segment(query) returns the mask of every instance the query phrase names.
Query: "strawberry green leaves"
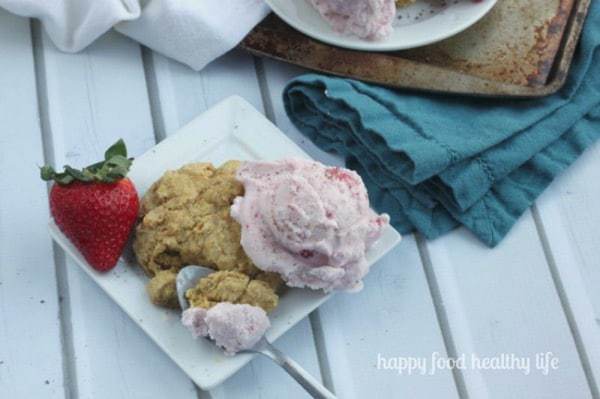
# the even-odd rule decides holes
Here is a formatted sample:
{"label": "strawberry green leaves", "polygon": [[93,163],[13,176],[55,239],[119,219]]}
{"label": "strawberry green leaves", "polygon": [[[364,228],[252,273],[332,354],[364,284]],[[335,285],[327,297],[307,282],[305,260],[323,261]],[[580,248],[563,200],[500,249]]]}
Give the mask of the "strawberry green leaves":
{"label": "strawberry green leaves", "polygon": [[106,150],[105,155],[105,160],[108,160],[114,157],[120,157],[127,158],[127,151],[126,146],[123,140],[119,139],[118,141]]}
{"label": "strawberry green leaves", "polygon": [[74,181],[78,181],[88,183],[94,182],[113,183],[122,179],[126,176],[132,163],[133,159],[127,157],[127,150],[124,141],[121,139],[106,150],[104,160],[86,167],[81,170],[76,169],[66,165],[63,172],[57,172],[50,166],[44,166],[40,168],[40,175],[43,181],[48,181],[52,180],[61,185],[68,185]]}

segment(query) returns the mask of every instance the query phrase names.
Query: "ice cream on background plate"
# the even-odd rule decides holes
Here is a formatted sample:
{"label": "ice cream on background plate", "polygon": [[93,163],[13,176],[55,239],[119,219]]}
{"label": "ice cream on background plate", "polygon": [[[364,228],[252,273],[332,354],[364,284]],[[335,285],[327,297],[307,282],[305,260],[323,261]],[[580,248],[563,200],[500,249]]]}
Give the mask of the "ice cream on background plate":
{"label": "ice cream on background plate", "polygon": [[390,35],[393,30],[392,25],[396,15],[397,6],[404,6],[412,3],[416,0],[308,0],[312,5],[327,22],[329,23],[333,30],[343,34],[355,35],[362,39],[373,40],[378,40],[383,39]]}
{"label": "ice cream on background plate", "polygon": [[236,198],[231,208],[231,215],[241,226],[241,243],[245,252],[259,269],[279,274],[288,286],[332,290],[358,290],[362,288],[362,279],[368,271],[366,252],[389,224],[389,218],[386,214],[378,215],[370,207],[366,189],[359,175],[347,169],[336,167],[328,167],[317,162],[300,159],[287,159],[274,162],[243,162],[237,172],[237,179],[244,185],[245,195]]}
{"label": "ice cream on background plate", "polygon": [[262,308],[245,304],[234,304],[226,302],[221,302],[207,310],[200,307],[190,307],[182,313],[182,324],[189,329],[194,337],[207,337],[211,339],[229,355],[233,355],[241,350],[250,349],[256,345],[270,326],[270,322],[265,312]]}
{"label": "ice cream on background plate", "polygon": [[396,8],[394,0],[309,0],[312,5],[331,26],[336,31],[345,34],[352,34],[364,39],[373,40],[381,39],[387,37],[393,30],[392,25],[396,12]]}

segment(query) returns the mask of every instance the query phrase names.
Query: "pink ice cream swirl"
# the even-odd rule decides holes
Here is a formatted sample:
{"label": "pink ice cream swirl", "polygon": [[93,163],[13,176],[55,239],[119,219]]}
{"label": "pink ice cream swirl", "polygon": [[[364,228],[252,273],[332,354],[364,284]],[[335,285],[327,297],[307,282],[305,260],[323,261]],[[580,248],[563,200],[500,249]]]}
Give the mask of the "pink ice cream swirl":
{"label": "pink ice cream swirl", "polygon": [[378,40],[389,36],[393,29],[392,25],[396,14],[396,9],[395,0],[309,0],[313,6],[330,25],[336,31],[345,34],[355,35],[361,38],[372,40]]}
{"label": "pink ice cream swirl", "polygon": [[238,170],[237,179],[244,184],[245,196],[236,198],[231,209],[231,216],[240,223],[242,230],[241,243],[246,253],[259,269],[279,273],[289,286],[317,289],[354,291],[362,288],[362,278],[368,273],[368,264],[365,256],[368,249],[379,237],[390,220],[386,214],[378,215],[370,207],[366,189],[359,175],[345,168],[329,167],[316,162],[299,159],[288,159],[275,162],[244,162]]}

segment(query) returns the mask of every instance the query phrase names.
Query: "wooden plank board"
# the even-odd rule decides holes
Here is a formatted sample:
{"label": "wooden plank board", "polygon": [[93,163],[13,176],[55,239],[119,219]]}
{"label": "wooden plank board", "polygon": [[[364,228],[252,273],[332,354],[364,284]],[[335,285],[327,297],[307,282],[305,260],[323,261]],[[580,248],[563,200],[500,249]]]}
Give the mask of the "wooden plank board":
{"label": "wooden plank board", "polygon": [[266,113],[286,135],[312,157],[321,161],[327,164],[343,166],[343,162],[338,156],[322,151],[307,138],[298,131],[288,118],[283,107],[282,96],[283,90],[286,84],[294,77],[307,72],[307,70],[279,62],[266,59],[264,59],[259,62],[262,67],[263,81],[263,88],[266,92],[265,101],[267,101],[266,108]]}
{"label": "wooden plank board", "polygon": [[[43,40],[44,79],[47,90],[48,121],[56,164],[60,166],[67,163],[79,166],[88,164],[101,158],[106,147],[122,137],[127,143],[132,156],[139,155],[155,144],[140,48],[136,43],[113,33],[104,36],[83,52],[76,54],[65,54],[58,51],[44,34]],[[66,259],[67,292],[62,293],[70,306],[72,331],[71,342],[75,356],[71,359],[74,377],[74,397],[97,398],[165,397],[196,398],[195,388],[191,382],[135,324],[71,261]]]}
{"label": "wooden plank board", "polygon": [[599,256],[600,240],[598,229],[600,222],[600,211],[599,207],[600,187],[596,182],[600,181],[600,144],[596,144],[590,149],[562,176],[555,181],[537,203],[537,209],[545,234],[550,252],[550,261],[560,282],[560,289],[572,318],[577,327],[582,350],[586,353],[590,377],[594,382],[595,393],[599,396],[598,389],[600,382],[600,290],[600,260]]}
{"label": "wooden plank board", "polygon": [[[431,369],[432,356],[448,357],[413,235],[405,236],[403,241],[395,250],[374,266],[365,280],[365,289],[359,294],[339,294],[319,310],[324,332],[324,345],[331,367],[335,390],[343,398],[385,397],[430,398],[440,397],[447,398],[459,397],[451,371],[440,371]],[[422,368],[398,370],[394,368],[394,358],[414,359],[422,363]]]}
{"label": "wooden plank board", "polygon": [[43,145],[38,116],[33,54],[28,20],[10,15],[0,10],[0,101],[0,123],[2,127],[0,138],[0,238],[0,398],[65,398],[65,393],[57,285],[51,241],[45,229],[48,218],[47,193],[46,186],[39,178],[38,166],[44,163]]}
{"label": "wooden plank board", "polygon": [[[221,100],[235,94],[242,96],[259,110],[263,111],[262,99],[252,58],[246,54],[234,51],[214,62],[199,73],[173,61],[156,54],[150,57],[152,65],[146,67],[152,74],[149,79],[154,87],[151,100],[154,105],[155,117],[160,119],[159,124],[169,136],[192,119]],[[260,358],[255,360],[218,388],[210,392],[210,396],[215,398],[236,397],[242,395],[246,398],[275,397],[304,398],[307,393],[267,359]],[[276,343],[277,347],[291,356],[315,376],[321,376],[310,323],[306,320],[296,326]]]}
{"label": "wooden plank board", "polygon": [[[498,247],[491,251],[463,229],[451,233],[446,236],[427,244],[431,262],[428,266],[431,270],[442,297],[452,339],[457,354],[465,354],[469,367],[462,372],[469,397],[484,398],[574,397],[581,398],[592,397],[569,326],[561,305],[531,214],[527,213]],[[479,359],[503,356],[525,357],[530,359],[530,374],[516,367],[519,363],[506,363],[508,369],[483,369],[470,360],[473,356]],[[545,375],[535,364],[535,354],[548,352],[559,359],[559,367]]]}
{"label": "wooden plank board", "polygon": [[[418,250],[413,237],[409,236],[391,253],[375,265],[366,280],[364,291],[355,295],[349,294],[338,294],[317,311],[323,334],[319,347],[324,348],[329,365],[328,373],[336,393],[345,398],[382,397],[405,397],[416,398],[439,397],[450,398],[458,396],[452,373],[447,370],[430,375],[402,376],[392,370],[377,369],[378,354],[385,358],[399,357],[430,358],[436,352],[445,357],[447,353]],[[291,123],[285,113],[281,99],[283,88],[290,79],[305,71],[274,61],[264,60],[265,84],[269,92],[269,100],[275,122],[288,136],[315,158],[329,164],[341,164],[339,157],[323,152],[302,135]]]}
{"label": "wooden plank board", "polygon": [[149,74],[150,84],[154,87],[156,94],[152,100],[155,106],[156,115],[165,131],[162,136],[172,133],[209,108],[220,101],[232,95],[238,95],[244,98],[259,110],[263,109],[260,91],[252,58],[241,51],[233,51],[209,65],[200,72],[196,72],[184,65],[153,52],[150,57]]}

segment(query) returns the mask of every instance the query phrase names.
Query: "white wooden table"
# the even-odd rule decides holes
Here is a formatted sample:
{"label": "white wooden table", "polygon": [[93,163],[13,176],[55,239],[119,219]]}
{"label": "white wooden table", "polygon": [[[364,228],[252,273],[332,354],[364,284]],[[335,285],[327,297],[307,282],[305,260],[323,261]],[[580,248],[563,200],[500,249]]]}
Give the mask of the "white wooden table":
{"label": "white wooden table", "polygon": [[[274,61],[257,59],[237,50],[198,73],[152,52],[115,33],[107,34],[86,51],[72,56],[58,52],[36,24],[0,11],[0,398],[283,398],[301,398],[306,396],[282,370],[259,358],[227,382],[211,392],[201,392],[116,305],[52,243],[45,228],[48,219],[47,186],[39,180],[37,166],[46,163],[83,165],[99,158],[106,147],[122,136],[135,157],[223,98],[236,93],[244,97],[312,155],[326,163],[336,160],[318,150],[295,130],[282,109],[281,93],[286,81],[304,71]],[[599,398],[600,365],[600,146],[595,146],[558,180],[520,221],[498,249],[487,249],[462,229],[433,242],[410,236],[370,272],[363,293],[337,296],[276,342],[343,398]],[[397,371],[377,369],[378,358],[447,356],[494,357],[504,354],[533,358],[535,354],[549,352],[560,361],[558,368],[545,375],[532,364],[529,376],[518,370],[487,370],[474,368],[439,370],[432,375],[400,375]]]}

